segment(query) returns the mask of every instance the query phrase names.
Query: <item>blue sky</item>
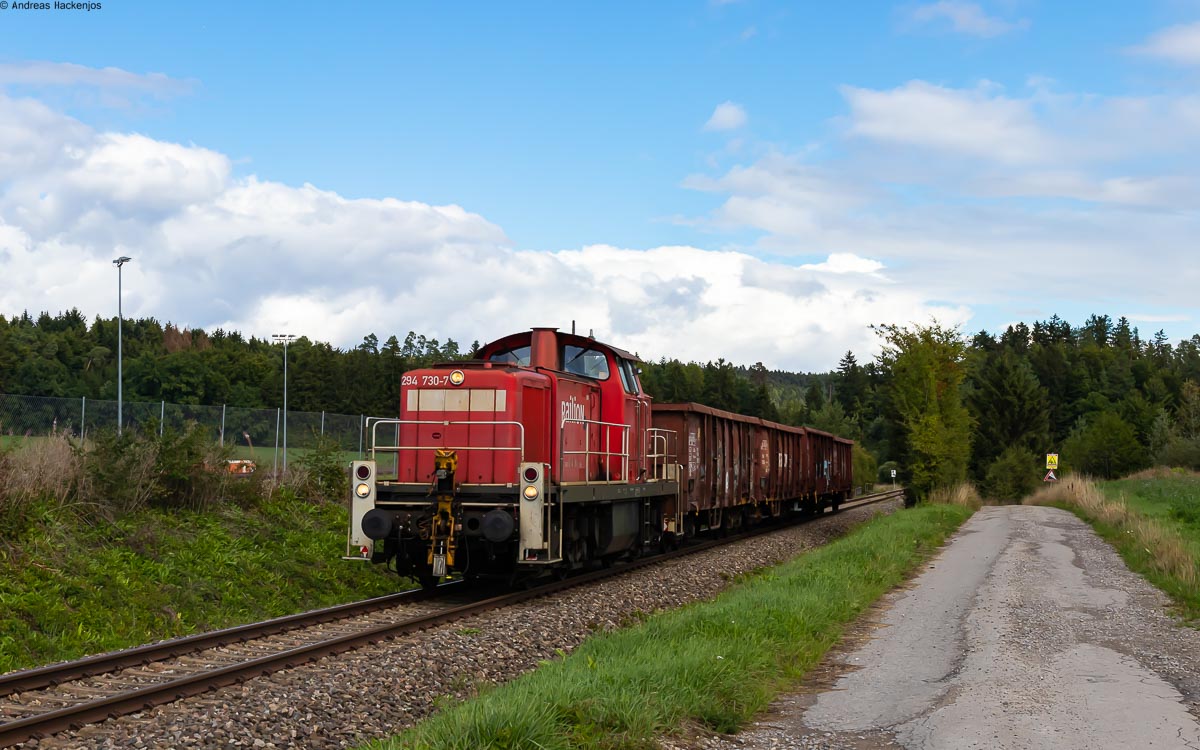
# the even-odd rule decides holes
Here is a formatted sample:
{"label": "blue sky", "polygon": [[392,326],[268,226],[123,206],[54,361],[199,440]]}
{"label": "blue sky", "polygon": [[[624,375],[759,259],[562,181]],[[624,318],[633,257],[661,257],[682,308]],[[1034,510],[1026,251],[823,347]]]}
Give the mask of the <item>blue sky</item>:
{"label": "blue sky", "polygon": [[[1194,264],[1200,128],[1200,2],[1069,4],[1028,0],[834,3],[740,2],[580,3],[142,3],[108,0],[96,11],[0,10],[0,127],[0,248],[19,283],[0,294],[3,311],[80,309],[109,315],[112,248],[133,256],[125,309],[190,325],[235,327],[261,336],[283,326],[345,346],[411,329],[470,342],[538,324],[580,324],[645,355],[764,361],[779,368],[830,369],[847,348],[868,356],[877,346],[868,323],[941,320],[969,331],[1058,314],[1078,324],[1091,312],[1131,316],[1145,334],[1164,327],[1174,339],[1195,333]],[[76,268],[65,284],[46,269]]]}

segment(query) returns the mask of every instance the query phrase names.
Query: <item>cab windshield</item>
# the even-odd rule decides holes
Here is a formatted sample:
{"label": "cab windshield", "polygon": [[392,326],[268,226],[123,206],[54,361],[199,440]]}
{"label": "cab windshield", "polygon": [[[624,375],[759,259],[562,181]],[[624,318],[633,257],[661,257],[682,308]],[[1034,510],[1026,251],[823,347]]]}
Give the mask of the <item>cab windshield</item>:
{"label": "cab windshield", "polygon": [[489,361],[527,367],[530,363],[530,346],[527,345],[497,352],[490,356]]}

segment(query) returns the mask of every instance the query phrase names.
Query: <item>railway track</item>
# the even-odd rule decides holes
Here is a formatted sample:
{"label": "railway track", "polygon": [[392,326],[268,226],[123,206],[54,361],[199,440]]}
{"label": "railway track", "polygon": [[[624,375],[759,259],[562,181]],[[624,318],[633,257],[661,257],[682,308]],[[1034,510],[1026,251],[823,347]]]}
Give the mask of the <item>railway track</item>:
{"label": "railway track", "polygon": [[[490,597],[479,591],[472,593],[460,582],[445,583],[434,592],[412,591],[198,635],[0,676],[0,748],[190,697],[391,638],[412,633],[577,586],[775,530],[778,526],[766,526],[718,540],[710,540],[603,570],[592,571],[525,590]],[[864,496],[841,505],[844,510],[901,497],[903,489]]]}

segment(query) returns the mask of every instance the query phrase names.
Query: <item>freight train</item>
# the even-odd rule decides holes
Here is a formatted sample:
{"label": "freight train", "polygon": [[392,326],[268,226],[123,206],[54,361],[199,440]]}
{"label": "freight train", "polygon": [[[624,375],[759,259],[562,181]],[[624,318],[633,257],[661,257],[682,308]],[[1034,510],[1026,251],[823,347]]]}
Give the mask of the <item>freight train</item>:
{"label": "freight train", "polygon": [[722,533],[770,518],[835,510],[852,493],[851,441],[816,429],[788,426],[694,404],[655,404],[640,384],[637,356],[593,339],[538,327],[491,342],[471,361],[440,364],[402,376],[399,419],[373,419],[369,425],[369,458],[350,465],[349,522],[346,559],[383,563],[429,587],[453,572],[468,578],[505,578],[511,582],[627,558],[704,533]]}

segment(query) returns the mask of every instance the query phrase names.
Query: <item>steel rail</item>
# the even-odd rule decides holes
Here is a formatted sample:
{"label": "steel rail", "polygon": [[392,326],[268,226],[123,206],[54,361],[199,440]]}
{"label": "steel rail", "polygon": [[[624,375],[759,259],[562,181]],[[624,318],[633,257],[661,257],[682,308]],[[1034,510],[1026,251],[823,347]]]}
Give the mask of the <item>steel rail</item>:
{"label": "steel rail", "polygon": [[[252,678],[291,668],[380,641],[424,630],[491,610],[505,607],[687,555],[779,530],[779,526],[764,526],[743,533],[691,545],[610,568],[585,573],[523,591],[514,592],[403,621],[385,624],[220,668],[199,672],[167,682],[144,686],[111,696],[58,709],[0,724],[0,748],[122,715],[133,713],[243,682]],[[863,496],[840,505],[842,509],[857,508],[903,496],[903,489]],[[279,618],[255,625],[263,626],[292,618]],[[391,598],[381,597],[356,604],[365,604]]]}
{"label": "steel rail", "polygon": [[452,581],[440,585],[436,591],[417,589],[258,622],[187,636],[110,653],[86,657],[82,659],[0,675],[0,697],[31,690],[52,687],[68,682],[180,656],[237,642],[242,642],[347,618],[410,602],[415,602],[439,596],[462,585],[462,581]]}

